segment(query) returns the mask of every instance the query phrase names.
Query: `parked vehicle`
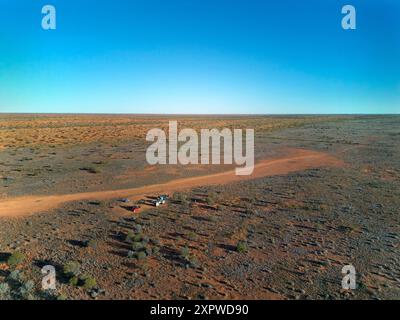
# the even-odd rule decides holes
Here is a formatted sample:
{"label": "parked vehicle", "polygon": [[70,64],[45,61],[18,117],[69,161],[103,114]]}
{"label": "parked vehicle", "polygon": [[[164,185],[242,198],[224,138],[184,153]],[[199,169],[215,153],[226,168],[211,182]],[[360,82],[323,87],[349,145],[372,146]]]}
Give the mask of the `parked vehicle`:
{"label": "parked vehicle", "polygon": [[153,201],[153,205],[156,207],[160,206],[161,203],[158,199]]}
{"label": "parked vehicle", "polygon": [[131,209],[132,212],[135,213],[139,212],[141,208],[141,206],[134,205],[136,206],[132,206]]}
{"label": "parked vehicle", "polygon": [[130,200],[126,198],[123,198],[118,201],[125,203],[131,202],[130,201]]}
{"label": "parked vehicle", "polygon": [[162,203],[163,204],[165,204],[166,200],[168,200],[169,196],[168,198],[168,195],[164,194],[162,195],[160,195],[157,200],[158,201]]}

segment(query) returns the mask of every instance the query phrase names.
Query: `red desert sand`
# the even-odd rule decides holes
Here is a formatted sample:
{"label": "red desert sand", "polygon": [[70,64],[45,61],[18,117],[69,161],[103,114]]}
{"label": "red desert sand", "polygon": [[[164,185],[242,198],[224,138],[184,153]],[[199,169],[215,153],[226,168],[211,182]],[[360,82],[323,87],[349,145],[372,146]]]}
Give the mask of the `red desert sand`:
{"label": "red desert sand", "polygon": [[299,149],[289,149],[287,155],[283,158],[263,160],[256,164],[253,174],[248,176],[236,176],[234,170],[208,175],[173,180],[165,183],[149,185],[141,187],[127,189],[66,194],[47,196],[46,195],[24,196],[4,199],[0,201],[0,216],[7,217],[17,217],[24,216],[44,211],[55,208],[67,202],[94,199],[102,200],[123,197],[129,197],[133,199],[137,199],[149,193],[171,192],[188,189],[204,185],[214,185],[253,179],[267,176],[280,175],[312,168],[342,166],[342,161],[328,154],[309,150]]}

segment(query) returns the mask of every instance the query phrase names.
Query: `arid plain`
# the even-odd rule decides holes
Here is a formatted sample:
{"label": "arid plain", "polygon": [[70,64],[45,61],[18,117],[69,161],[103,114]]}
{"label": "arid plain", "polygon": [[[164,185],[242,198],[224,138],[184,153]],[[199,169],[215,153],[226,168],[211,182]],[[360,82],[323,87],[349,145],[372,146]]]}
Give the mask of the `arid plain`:
{"label": "arid plain", "polygon": [[[147,115],[58,115],[0,114],[0,299],[359,299],[400,299],[400,293],[400,116],[165,116]],[[177,120],[180,128],[232,128],[255,129],[255,169],[252,176],[236,177],[232,165],[149,165],[144,157],[149,144],[144,138],[151,128],[167,128],[169,120]],[[41,268],[46,265],[55,266],[57,279],[56,290],[42,290]],[[357,289],[342,290],[342,267],[351,264],[356,268]],[[165,205],[154,207],[150,205],[153,198],[164,193],[171,196]],[[141,212],[132,212],[131,207],[141,202]],[[131,202],[120,202],[125,197]]]}

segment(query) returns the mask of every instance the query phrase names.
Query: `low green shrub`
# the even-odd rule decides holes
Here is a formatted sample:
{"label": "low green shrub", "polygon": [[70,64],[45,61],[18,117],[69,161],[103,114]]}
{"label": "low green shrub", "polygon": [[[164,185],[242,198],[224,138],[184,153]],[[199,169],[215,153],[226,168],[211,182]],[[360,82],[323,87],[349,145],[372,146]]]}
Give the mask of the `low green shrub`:
{"label": "low green shrub", "polygon": [[198,235],[194,232],[190,232],[188,235],[188,239],[192,241],[194,241],[198,239]]}
{"label": "low green shrub", "polygon": [[144,260],[147,256],[145,252],[141,251],[136,254],[136,258],[139,260]]}
{"label": "low green shrub", "polygon": [[31,300],[35,297],[33,296],[34,282],[31,280],[29,280],[23,284],[20,289],[20,293],[23,299],[30,300]]}
{"label": "low green shrub", "polygon": [[80,265],[78,262],[74,261],[69,261],[64,265],[63,270],[65,274],[66,275],[70,277],[77,276],[79,275],[81,266]]}
{"label": "low green shrub", "polygon": [[182,248],[181,251],[181,256],[185,259],[187,259],[189,257],[190,253],[190,251],[188,247],[186,246]]}
{"label": "low green shrub", "polygon": [[0,283],[0,300],[4,300],[8,298],[10,294],[10,288],[8,284],[6,283]]}
{"label": "low green shrub", "polygon": [[89,248],[96,249],[98,244],[99,243],[95,240],[93,239],[89,239],[91,240],[87,240],[85,243],[85,246]]}
{"label": "low green shrub", "polygon": [[77,276],[73,276],[69,279],[68,283],[72,286],[77,286],[79,281],[79,278]]}
{"label": "low green shrub", "polygon": [[129,250],[127,254],[127,257],[130,258],[131,258],[135,257],[135,252],[131,250]]}
{"label": "low green shrub", "polygon": [[22,277],[22,272],[19,270],[15,270],[11,271],[7,278],[14,281],[20,281]]}
{"label": "low green shrub", "polygon": [[86,290],[90,290],[97,286],[97,282],[95,278],[89,275],[84,275],[81,279],[83,282],[83,288]]}
{"label": "low green shrub", "polygon": [[16,251],[8,258],[7,263],[8,265],[13,268],[21,264],[25,258],[25,255],[22,253],[18,251]]}
{"label": "low green shrub", "polygon": [[242,253],[242,252],[246,252],[247,250],[247,244],[243,241],[239,241],[237,244],[236,248],[237,252]]}
{"label": "low green shrub", "polygon": [[138,251],[144,249],[144,244],[140,242],[134,242],[132,245],[132,250],[134,251]]}

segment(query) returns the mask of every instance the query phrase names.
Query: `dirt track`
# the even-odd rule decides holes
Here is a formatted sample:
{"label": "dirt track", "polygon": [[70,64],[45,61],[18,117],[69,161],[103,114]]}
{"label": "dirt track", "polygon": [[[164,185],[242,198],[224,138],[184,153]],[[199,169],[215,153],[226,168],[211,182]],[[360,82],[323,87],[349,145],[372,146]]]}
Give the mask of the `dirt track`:
{"label": "dirt track", "polygon": [[319,152],[301,149],[290,149],[286,157],[275,159],[264,160],[256,164],[253,174],[248,176],[236,176],[234,170],[210,175],[199,176],[195,177],[178,179],[163,183],[128,189],[67,194],[47,196],[25,196],[5,199],[0,202],[0,217],[13,217],[24,216],[53,209],[67,202],[85,200],[101,200],[122,197],[128,197],[132,199],[137,199],[148,194],[166,192],[170,193],[175,191],[193,188],[197,186],[206,185],[224,184],[237,181],[254,179],[266,176],[278,175],[312,168],[343,165],[342,161],[328,154]]}

